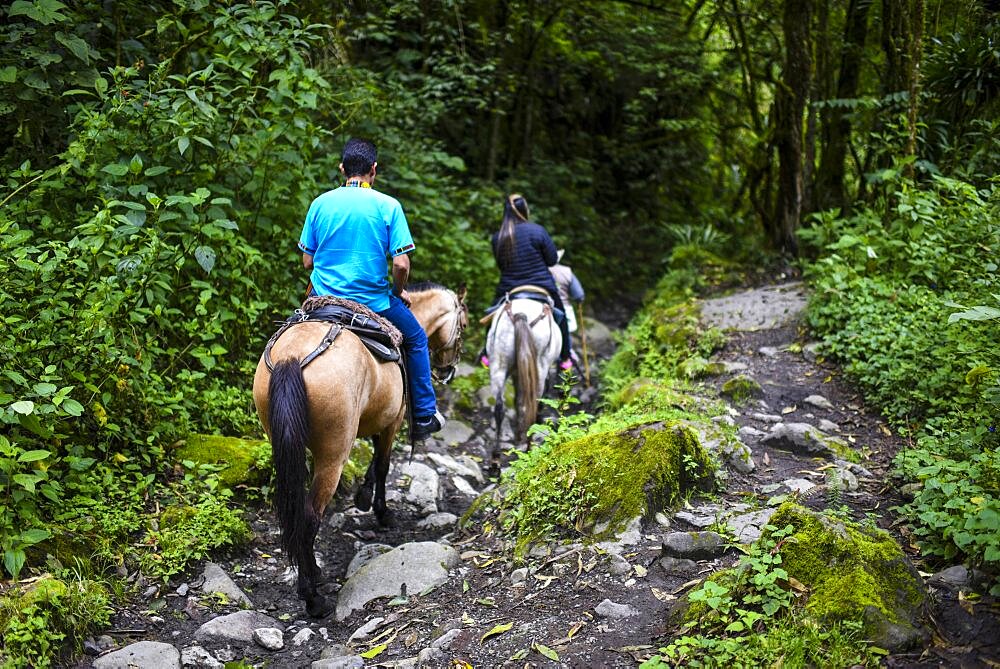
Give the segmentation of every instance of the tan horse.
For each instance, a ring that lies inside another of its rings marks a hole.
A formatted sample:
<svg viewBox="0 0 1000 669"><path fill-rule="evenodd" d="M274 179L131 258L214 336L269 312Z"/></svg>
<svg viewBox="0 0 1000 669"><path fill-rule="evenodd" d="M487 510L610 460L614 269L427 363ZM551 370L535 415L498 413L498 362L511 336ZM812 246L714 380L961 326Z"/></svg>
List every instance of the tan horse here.
<svg viewBox="0 0 1000 669"><path fill-rule="evenodd" d="M338 486L343 468L357 437L372 437L374 455L364 480L355 497L355 504L363 511L373 507L380 524L387 525L389 518L384 494L391 447L406 414L401 373L398 364L378 361L355 335L345 330L324 351L303 368L299 363L318 348L330 331L330 323L306 321L292 326L279 337L270 352L274 371L269 371L263 354L254 376L253 395L260 420L271 441L276 476L274 496L276 511L282 530L282 545L292 564L298 566L298 595L305 600L309 616L324 617L334 608L318 591L319 573L313 547L323 513ZM411 286L412 311L428 335L434 371L452 376L461 351L463 331L468 321L464 287L457 293L431 283ZM306 448L312 453L312 483L306 495Z"/></svg>

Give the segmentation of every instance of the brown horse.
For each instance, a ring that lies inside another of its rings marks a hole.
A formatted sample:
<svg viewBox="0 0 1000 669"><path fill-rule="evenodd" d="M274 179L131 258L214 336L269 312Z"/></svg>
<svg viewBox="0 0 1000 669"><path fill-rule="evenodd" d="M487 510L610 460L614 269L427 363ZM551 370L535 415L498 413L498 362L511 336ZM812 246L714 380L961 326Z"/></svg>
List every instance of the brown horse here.
<svg viewBox="0 0 1000 669"><path fill-rule="evenodd" d="M392 444L406 414L401 370L396 363L378 361L355 334L343 330L324 351L303 368L300 363L323 343L331 329L330 323L305 321L290 327L277 339L270 352L274 371L270 371L262 354L253 382L254 399L260 420L271 441L276 475L274 501L282 532L282 545L292 564L298 566L298 595L305 600L308 615L322 618L334 608L318 591L319 572L313 547L323 513L338 486L342 471L357 437L371 437L374 455L354 503L363 511L373 507L380 524L388 524L385 487ZM457 293L435 284L417 284L410 288L411 310L428 335L434 371L452 376L461 351L463 331L468 321L464 287ZM312 484L306 495L306 448L312 453Z"/></svg>

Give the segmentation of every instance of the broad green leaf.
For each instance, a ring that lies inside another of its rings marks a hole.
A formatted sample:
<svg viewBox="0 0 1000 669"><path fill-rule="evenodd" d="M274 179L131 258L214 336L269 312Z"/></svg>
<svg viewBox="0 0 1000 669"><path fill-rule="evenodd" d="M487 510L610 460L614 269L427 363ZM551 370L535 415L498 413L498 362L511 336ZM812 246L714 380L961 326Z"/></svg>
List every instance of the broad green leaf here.
<svg viewBox="0 0 1000 669"><path fill-rule="evenodd" d="M504 623L495 625L492 629L487 632L481 637L480 642L481 644L488 638L492 636L498 635L508 631L513 628L513 623Z"/></svg>
<svg viewBox="0 0 1000 669"><path fill-rule="evenodd" d="M170 168L166 166L158 165L160 166L154 166L146 169L144 174L149 177L153 177L169 172Z"/></svg>
<svg viewBox="0 0 1000 669"><path fill-rule="evenodd" d="M82 404L72 398L68 398L63 401L60 408L71 416L78 416L82 415L84 408Z"/></svg>
<svg viewBox="0 0 1000 669"><path fill-rule="evenodd" d="M67 35L61 32L57 32L55 36L56 40L70 51L75 56L86 64L90 64L90 50L86 42L78 36L72 35Z"/></svg>
<svg viewBox="0 0 1000 669"><path fill-rule="evenodd" d="M52 536L51 532L44 529L36 528L27 530L21 533L20 537L22 542L27 545L32 545L48 539Z"/></svg>
<svg viewBox="0 0 1000 669"><path fill-rule="evenodd" d="M33 413L35 406L34 402L27 400L22 400L12 404L10 407L14 412L24 415L28 415Z"/></svg>
<svg viewBox="0 0 1000 669"><path fill-rule="evenodd" d="M8 11L8 16L15 16L24 15L44 25L49 25L58 21L63 21L67 19L58 11L67 7L57 0L37 0L33 1L25 0L15 0Z"/></svg>
<svg viewBox="0 0 1000 669"><path fill-rule="evenodd" d="M19 549L9 549L4 552L4 566L7 571L14 579L18 578L20 571L24 564L26 559L25 551Z"/></svg>
<svg viewBox="0 0 1000 669"><path fill-rule="evenodd" d="M128 173L129 169L127 165L120 163L113 163L115 164L110 164L102 168L102 171L106 172L115 176L123 176Z"/></svg>
<svg viewBox="0 0 1000 669"><path fill-rule="evenodd" d="M200 246L195 249L194 255L197 261L205 272L210 273L214 267L216 259L216 254L212 248L205 246Z"/></svg>
<svg viewBox="0 0 1000 669"><path fill-rule="evenodd" d="M138 174L142 172L143 166L143 162L141 158L138 154L135 154L130 161L129 166L129 170L134 174Z"/></svg>
<svg viewBox="0 0 1000 669"><path fill-rule="evenodd" d="M35 492L35 484L43 479L39 476L26 474L15 474L12 478L14 481L30 492Z"/></svg>
<svg viewBox="0 0 1000 669"><path fill-rule="evenodd" d="M50 456L52 452L45 450L31 450L23 453L18 457L18 461L24 463L32 462L42 460Z"/></svg>
<svg viewBox="0 0 1000 669"><path fill-rule="evenodd" d="M45 397L49 396L56 392L57 386L52 383L36 383L33 387L33 391L38 395Z"/></svg>
<svg viewBox="0 0 1000 669"><path fill-rule="evenodd" d="M17 68L14 66L8 66L6 67L0 68L0 82L5 83L12 83L16 80L17 72Z"/></svg>
<svg viewBox="0 0 1000 669"><path fill-rule="evenodd" d="M186 152L190 145L190 138L182 136L177 138L177 144L179 152L182 156Z"/></svg>

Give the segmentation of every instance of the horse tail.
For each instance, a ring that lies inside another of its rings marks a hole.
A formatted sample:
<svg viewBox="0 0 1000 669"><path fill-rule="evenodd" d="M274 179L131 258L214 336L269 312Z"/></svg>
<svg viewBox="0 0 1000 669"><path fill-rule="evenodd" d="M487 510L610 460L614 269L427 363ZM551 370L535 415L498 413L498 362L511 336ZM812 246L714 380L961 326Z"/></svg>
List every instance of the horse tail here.
<svg viewBox="0 0 1000 669"><path fill-rule="evenodd" d="M292 564L297 564L306 557L301 551L305 548L309 522L306 516L305 503L305 489L307 474L305 452L310 433L306 389L299 361L294 359L285 359L275 365L270 377L268 415L271 435L272 457L276 474L274 504L282 532L281 543Z"/></svg>
<svg viewBox="0 0 1000 669"><path fill-rule="evenodd" d="M536 347L533 333L525 314L518 313L513 318L515 332L514 343L514 354L516 370L515 383L515 402L518 414L521 418L519 429L521 438L526 438L527 429L534 424L537 417L538 389L538 375L536 355Z"/></svg>

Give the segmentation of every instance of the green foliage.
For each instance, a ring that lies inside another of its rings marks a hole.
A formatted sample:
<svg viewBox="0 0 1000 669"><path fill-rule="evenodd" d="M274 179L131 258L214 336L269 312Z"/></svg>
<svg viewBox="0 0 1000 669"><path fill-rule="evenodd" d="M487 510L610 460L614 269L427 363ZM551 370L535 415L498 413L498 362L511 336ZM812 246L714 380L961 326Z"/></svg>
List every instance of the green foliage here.
<svg viewBox="0 0 1000 669"><path fill-rule="evenodd" d="M66 580L47 575L25 586L17 586L4 593L0 600L0 662L3 667L51 667L54 659L66 645L78 650L89 631L109 623L111 612L108 594L104 588L95 582L79 578Z"/></svg>
<svg viewBox="0 0 1000 669"><path fill-rule="evenodd" d="M997 418L1000 408L1000 349L993 345L998 330L990 302L995 302L998 266L991 252L1000 245L996 195L957 181L937 177L927 188L903 182L884 204L885 210L867 209L847 218L823 217L802 237L823 249L824 255L806 270L815 288L808 317L832 357L843 361L848 372L895 425L916 439L916 447L900 452L896 469L904 481L919 481L924 484L914 501L902 507L927 553L951 560L962 555L996 573L997 512L1000 490L991 472L996 468Z"/></svg>

